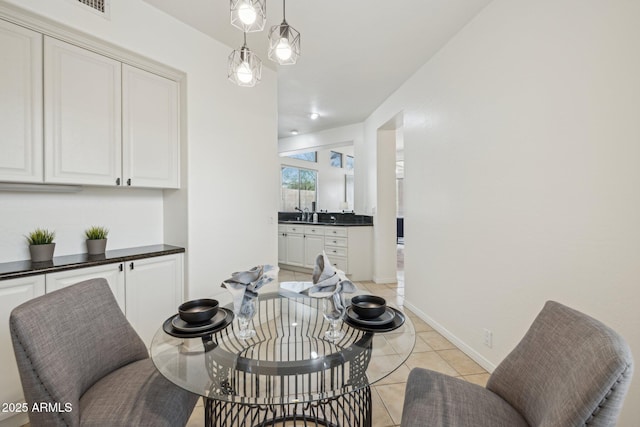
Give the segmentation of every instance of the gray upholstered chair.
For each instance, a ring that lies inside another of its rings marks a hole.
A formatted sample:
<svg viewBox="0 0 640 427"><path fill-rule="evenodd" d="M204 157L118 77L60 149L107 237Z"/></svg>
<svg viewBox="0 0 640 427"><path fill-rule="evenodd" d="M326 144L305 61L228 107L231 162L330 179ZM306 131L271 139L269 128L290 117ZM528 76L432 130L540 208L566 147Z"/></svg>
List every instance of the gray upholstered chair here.
<svg viewBox="0 0 640 427"><path fill-rule="evenodd" d="M448 426L453 427L517 427L521 426L552 427L588 426L593 427L615 426L621 408L632 377L633 362L629 347L621 336L597 320L553 301L548 301L522 340L495 370L489 379L486 388L428 370L416 368L411 371L407 384L402 419L402 427Z"/></svg>
<svg viewBox="0 0 640 427"><path fill-rule="evenodd" d="M29 412L31 427L46 426L185 426L198 397L174 385L160 375L149 358L147 349L120 309L105 279L91 279L31 300L14 309L10 316L10 329L24 393L30 409L33 404L49 403L61 405L62 412Z"/></svg>

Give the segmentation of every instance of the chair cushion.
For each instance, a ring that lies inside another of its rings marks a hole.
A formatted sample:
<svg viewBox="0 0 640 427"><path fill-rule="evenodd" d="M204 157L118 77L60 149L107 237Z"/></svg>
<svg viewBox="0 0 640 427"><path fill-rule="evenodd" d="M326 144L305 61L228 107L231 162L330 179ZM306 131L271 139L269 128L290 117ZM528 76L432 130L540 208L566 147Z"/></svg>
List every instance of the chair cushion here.
<svg viewBox="0 0 640 427"><path fill-rule="evenodd" d="M464 427L529 427L522 416L498 395L478 385L429 370L418 368L414 368L410 373L406 388L401 427L447 426Z"/></svg>
<svg viewBox="0 0 640 427"><path fill-rule="evenodd" d="M516 348L503 360L490 377L486 387L503 398L520 413L531 425L560 427L587 424L594 427L615 425L632 377L633 361L629 347L621 336L599 321L554 301L548 301Z"/></svg>
<svg viewBox="0 0 640 427"><path fill-rule="evenodd" d="M153 427L184 426L189 418L197 400L198 396L178 387L167 380L158 372L150 359L144 359L125 366L102 378L89 389L80 399L81 418L80 425L100 427L109 426L148 426Z"/></svg>

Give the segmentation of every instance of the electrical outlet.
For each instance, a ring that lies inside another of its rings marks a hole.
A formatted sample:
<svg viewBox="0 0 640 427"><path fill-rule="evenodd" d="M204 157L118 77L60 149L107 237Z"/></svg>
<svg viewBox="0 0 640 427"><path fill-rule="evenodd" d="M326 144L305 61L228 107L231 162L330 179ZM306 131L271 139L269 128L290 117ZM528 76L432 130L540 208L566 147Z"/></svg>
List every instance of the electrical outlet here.
<svg viewBox="0 0 640 427"><path fill-rule="evenodd" d="M483 339L484 345L490 348L492 348L493 335L492 331L487 329L483 329Z"/></svg>

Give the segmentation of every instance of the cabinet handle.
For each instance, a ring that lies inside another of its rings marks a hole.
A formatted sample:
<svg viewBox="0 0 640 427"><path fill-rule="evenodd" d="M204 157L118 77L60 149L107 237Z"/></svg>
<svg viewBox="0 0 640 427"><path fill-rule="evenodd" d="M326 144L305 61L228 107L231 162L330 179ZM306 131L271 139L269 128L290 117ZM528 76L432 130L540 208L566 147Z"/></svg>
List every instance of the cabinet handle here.
<svg viewBox="0 0 640 427"><path fill-rule="evenodd" d="M335 244L337 244L337 241L335 240L332 242Z"/></svg>
<svg viewBox="0 0 640 427"><path fill-rule="evenodd" d="M134 270L134 264L132 261L130 264L130 270Z"/></svg>
<svg viewBox="0 0 640 427"><path fill-rule="evenodd" d="M123 265L122 262L119 266L119 271L122 272L124 268L123 269Z"/></svg>
<svg viewBox="0 0 640 427"><path fill-rule="evenodd" d="M129 179L131 178L127 179L127 186L131 186L131 179Z"/></svg>
<svg viewBox="0 0 640 427"><path fill-rule="evenodd" d="M335 250L331 251L334 253L337 253L337 251Z"/></svg>
<svg viewBox="0 0 640 427"><path fill-rule="evenodd" d="M116 185L117 185L119 186L121 181L120 177L119 179L118 177L116 180Z"/></svg>

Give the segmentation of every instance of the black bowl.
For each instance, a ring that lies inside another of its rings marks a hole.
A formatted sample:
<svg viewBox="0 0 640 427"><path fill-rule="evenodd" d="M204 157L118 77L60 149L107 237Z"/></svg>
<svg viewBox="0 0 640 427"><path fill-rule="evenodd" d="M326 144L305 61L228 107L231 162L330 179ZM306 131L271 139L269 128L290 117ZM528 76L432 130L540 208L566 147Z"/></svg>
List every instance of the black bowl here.
<svg viewBox="0 0 640 427"><path fill-rule="evenodd" d="M219 305L219 301L212 299L199 299L193 300L184 303L179 306L179 314L181 319L188 323L196 324L206 322L215 316L218 311Z"/></svg>
<svg viewBox="0 0 640 427"><path fill-rule="evenodd" d="M360 317L364 319L373 319L382 315L386 309L386 300L382 297L371 295L359 295L352 298L351 300L353 311Z"/></svg>

